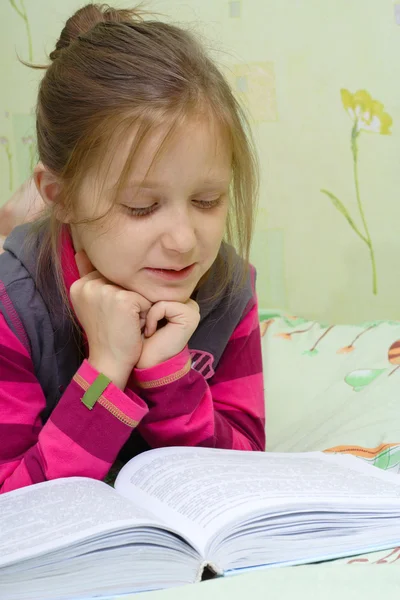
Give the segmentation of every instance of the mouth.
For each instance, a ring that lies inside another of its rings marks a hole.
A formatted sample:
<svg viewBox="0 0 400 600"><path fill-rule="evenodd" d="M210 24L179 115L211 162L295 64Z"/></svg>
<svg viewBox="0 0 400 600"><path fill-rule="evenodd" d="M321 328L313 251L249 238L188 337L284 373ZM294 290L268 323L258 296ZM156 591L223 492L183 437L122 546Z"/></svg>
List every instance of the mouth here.
<svg viewBox="0 0 400 600"><path fill-rule="evenodd" d="M145 269L148 273L158 278L170 280L182 280L190 276L193 271L195 267L196 263L194 263L186 267L179 269L170 268L172 269L148 268Z"/></svg>

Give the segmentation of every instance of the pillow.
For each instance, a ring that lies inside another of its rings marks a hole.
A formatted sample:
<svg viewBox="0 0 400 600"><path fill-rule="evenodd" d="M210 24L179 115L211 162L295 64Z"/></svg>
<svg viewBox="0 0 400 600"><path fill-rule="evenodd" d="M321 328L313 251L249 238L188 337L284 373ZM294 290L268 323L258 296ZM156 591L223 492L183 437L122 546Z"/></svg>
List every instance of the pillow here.
<svg viewBox="0 0 400 600"><path fill-rule="evenodd" d="M377 321L355 325L338 325L330 326L300 318L277 316L261 323L266 403L266 419L267 451L293 451L328 450L338 452L350 452L368 460L377 466L399 470L400 460L400 322L386 321Z"/></svg>

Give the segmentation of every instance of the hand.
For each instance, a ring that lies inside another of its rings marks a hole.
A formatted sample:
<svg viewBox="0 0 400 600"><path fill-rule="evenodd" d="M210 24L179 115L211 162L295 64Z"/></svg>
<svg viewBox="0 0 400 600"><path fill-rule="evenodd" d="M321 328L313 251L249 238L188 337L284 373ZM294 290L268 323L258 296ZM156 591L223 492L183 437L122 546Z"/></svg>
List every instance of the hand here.
<svg viewBox="0 0 400 600"><path fill-rule="evenodd" d="M44 202L36 188L32 176L17 189L13 195L0 209L0 236L7 237L16 226L33 220L38 216L45 206Z"/></svg>
<svg viewBox="0 0 400 600"><path fill-rule="evenodd" d="M171 358L183 350L199 324L200 318L200 313L198 304L194 300L190 299L185 303L162 301L155 303L148 312L146 317L145 338L140 358L136 366L138 368L148 368L154 366ZM166 325L157 330L157 324L162 318L168 321Z"/></svg>
<svg viewBox="0 0 400 600"><path fill-rule="evenodd" d="M151 304L148 300L139 294L124 289L104 278L91 264L85 252L76 253L76 261L81 278L72 284L70 291L71 299L77 317L87 336L89 347L89 361L91 365L111 379L115 385L124 389L132 369L138 361L142 351L143 341L142 330Z"/></svg>

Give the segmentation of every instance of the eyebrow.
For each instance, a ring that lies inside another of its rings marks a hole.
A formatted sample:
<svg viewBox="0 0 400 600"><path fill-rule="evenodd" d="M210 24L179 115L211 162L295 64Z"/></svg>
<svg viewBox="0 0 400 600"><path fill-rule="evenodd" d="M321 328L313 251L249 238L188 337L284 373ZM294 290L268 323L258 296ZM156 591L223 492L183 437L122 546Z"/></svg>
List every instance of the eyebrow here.
<svg viewBox="0 0 400 600"><path fill-rule="evenodd" d="M133 181L129 183L128 187L143 189L157 189L165 187L164 183L153 180L144 179L144 180L136 182L137 181ZM203 185L207 187L211 187L221 185L221 184L225 186L229 185L230 180L225 178L221 179L208 179L203 181L201 185Z"/></svg>

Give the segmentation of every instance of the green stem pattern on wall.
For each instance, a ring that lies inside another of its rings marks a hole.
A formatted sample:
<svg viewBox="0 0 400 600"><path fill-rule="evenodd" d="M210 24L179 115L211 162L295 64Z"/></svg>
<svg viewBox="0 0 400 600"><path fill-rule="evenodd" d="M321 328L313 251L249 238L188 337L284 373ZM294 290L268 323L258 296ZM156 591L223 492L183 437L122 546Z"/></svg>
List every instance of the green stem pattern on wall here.
<svg viewBox="0 0 400 600"><path fill-rule="evenodd" d="M9 187L10 191L12 191L14 186L13 181L13 176L12 159L12 155L9 147L6 147L5 149L7 154L9 169Z"/></svg>
<svg viewBox="0 0 400 600"><path fill-rule="evenodd" d="M367 243L367 239L358 228L354 221L351 217L343 203L333 194L329 190L322 189L321 192L327 195L330 199L335 208L345 217L351 227L355 232L362 240L363 242Z"/></svg>
<svg viewBox="0 0 400 600"><path fill-rule="evenodd" d="M13 174L12 155L9 141L7 137L0 137L0 146L3 146L7 156L8 161L9 179L9 188L11 192L13 189Z"/></svg>
<svg viewBox="0 0 400 600"><path fill-rule="evenodd" d="M359 135L356 124L355 124L352 130L351 141L351 145L353 157L353 170L356 194L357 204L362 221L365 233L365 238L364 240L369 249L372 268L372 284L373 294L377 295L377 275L375 257L374 251L369 230L361 200L359 187L358 166L358 151L357 140Z"/></svg>
<svg viewBox="0 0 400 600"><path fill-rule="evenodd" d="M372 291L375 296L377 293L377 275L375 255L369 230L363 206L361 200L358 169L358 147L357 142L360 133L357 122L355 122L351 133L351 147L353 159L353 173L357 204L363 227L364 233L360 230L350 215L344 204L333 194L327 190L323 189L320 191L328 196L334 206L346 219L353 230L367 246L370 254L372 269Z"/></svg>
<svg viewBox="0 0 400 600"><path fill-rule="evenodd" d="M23 20L25 24L27 34L28 44L29 61L32 62L33 60L33 49L31 32L28 18L24 2L24 0L20 0L21 7L17 6L16 0L9 0L11 5L17 13Z"/></svg>
<svg viewBox="0 0 400 600"><path fill-rule="evenodd" d="M33 144L32 143L29 147L30 161L30 172L32 173L34 169L35 163L36 165L35 154L35 148Z"/></svg>

